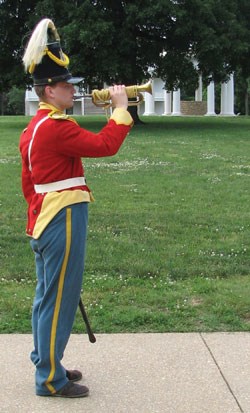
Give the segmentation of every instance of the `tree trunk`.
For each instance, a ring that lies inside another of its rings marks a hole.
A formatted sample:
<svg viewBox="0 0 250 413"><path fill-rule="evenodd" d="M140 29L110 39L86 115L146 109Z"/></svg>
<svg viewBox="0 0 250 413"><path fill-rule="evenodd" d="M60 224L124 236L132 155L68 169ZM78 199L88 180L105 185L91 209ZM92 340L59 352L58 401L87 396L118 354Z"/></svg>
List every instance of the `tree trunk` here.
<svg viewBox="0 0 250 413"><path fill-rule="evenodd" d="M249 114L249 97L248 88L245 93L245 115L248 116Z"/></svg>
<svg viewBox="0 0 250 413"><path fill-rule="evenodd" d="M138 108L135 104L135 106L128 106L128 110L130 114L133 119L134 123L134 125L138 125L140 124L142 125L146 123L144 122L139 118L138 112ZM134 100L136 99L131 98L130 97L129 102Z"/></svg>
<svg viewBox="0 0 250 413"><path fill-rule="evenodd" d="M3 97L3 93L1 93L0 96L0 106L1 110L0 108L1 116L5 115L4 114L4 104L3 99L4 101Z"/></svg>

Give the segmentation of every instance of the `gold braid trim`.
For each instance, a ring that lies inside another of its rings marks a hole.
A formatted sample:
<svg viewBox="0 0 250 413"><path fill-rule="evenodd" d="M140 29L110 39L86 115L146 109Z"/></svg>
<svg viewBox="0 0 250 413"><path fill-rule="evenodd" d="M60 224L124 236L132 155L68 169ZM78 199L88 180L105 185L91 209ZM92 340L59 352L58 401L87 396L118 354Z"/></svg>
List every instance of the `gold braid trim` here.
<svg viewBox="0 0 250 413"><path fill-rule="evenodd" d="M54 62L60 66L65 67L69 65L69 59L67 55L62 52L62 55L63 59L61 59L54 55L50 50L46 49L45 50L45 54L47 54Z"/></svg>
<svg viewBox="0 0 250 413"><path fill-rule="evenodd" d="M63 59L61 59L56 56L47 48L46 47L43 54L45 55L47 54L51 60L52 60L57 64L60 66L65 67L69 65L69 58L66 54L62 52L62 55ZM32 62L28 70L30 74L34 74L33 73L35 69L36 65L34 62Z"/></svg>
<svg viewBox="0 0 250 413"><path fill-rule="evenodd" d="M46 110L50 110L49 114L48 112L48 117L55 120L68 120L78 124L76 120L70 116L64 113L58 109L54 106L45 102L39 102L39 109Z"/></svg>

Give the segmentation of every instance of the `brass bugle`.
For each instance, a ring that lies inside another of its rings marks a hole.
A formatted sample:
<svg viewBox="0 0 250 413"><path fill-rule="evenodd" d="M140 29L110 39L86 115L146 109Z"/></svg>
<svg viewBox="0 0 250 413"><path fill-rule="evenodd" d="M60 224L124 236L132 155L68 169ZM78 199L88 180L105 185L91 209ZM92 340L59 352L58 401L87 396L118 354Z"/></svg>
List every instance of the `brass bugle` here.
<svg viewBox="0 0 250 413"><path fill-rule="evenodd" d="M126 86L125 88L128 98L136 98L136 100L134 101L129 101L128 105L130 106L134 106L138 105L143 101L143 97L142 92L146 92L152 94L152 88L151 81L148 82L144 84L140 85L138 85ZM96 106L101 107L106 109L112 106L112 104L109 89L105 89L97 90L99 89L94 89L91 94L85 94L82 96L87 97L91 97L93 102Z"/></svg>

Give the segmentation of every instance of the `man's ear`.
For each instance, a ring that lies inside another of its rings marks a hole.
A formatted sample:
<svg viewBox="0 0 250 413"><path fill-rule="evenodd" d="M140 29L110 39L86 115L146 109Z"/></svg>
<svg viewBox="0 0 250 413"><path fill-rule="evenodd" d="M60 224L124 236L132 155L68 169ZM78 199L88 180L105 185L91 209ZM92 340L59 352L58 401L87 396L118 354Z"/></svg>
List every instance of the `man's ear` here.
<svg viewBox="0 0 250 413"><path fill-rule="evenodd" d="M54 98L54 91L53 87L49 86L51 85L46 85L45 89L45 93L46 97L52 99L50 98Z"/></svg>

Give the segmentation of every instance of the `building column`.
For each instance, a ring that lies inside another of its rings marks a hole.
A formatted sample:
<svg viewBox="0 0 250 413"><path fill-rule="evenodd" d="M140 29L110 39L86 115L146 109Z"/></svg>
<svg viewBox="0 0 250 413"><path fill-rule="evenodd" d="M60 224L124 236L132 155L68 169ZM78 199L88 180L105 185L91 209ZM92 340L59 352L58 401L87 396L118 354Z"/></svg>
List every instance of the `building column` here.
<svg viewBox="0 0 250 413"><path fill-rule="evenodd" d="M29 102L25 97L25 116L30 116L30 106Z"/></svg>
<svg viewBox="0 0 250 413"><path fill-rule="evenodd" d="M221 86L221 100L220 105L221 103L221 108L220 115L226 115L227 113L227 85L226 83L222 83Z"/></svg>
<svg viewBox="0 0 250 413"><path fill-rule="evenodd" d="M172 116L179 116L181 115L180 104L180 89L175 90L177 91L173 91L173 107Z"/></svg>
<svg viewBox="0 0 250 413"><path fill-rule="evenodd" d="M214 116L216 115L215 110L215 86L213 81L211 81L208 86L207 89L207 111L206 116Z"/></svg>
<svg viewBox="0 0 250 413"><path fill-rule="evenodd" d="M81 99L81 115L85 115L85 100L83 96Z"/></svg>
<svg viewBox="0 0 250 413"><path fill-rule="evenodd" d="M223 116L234 116L234 78L232 73L229 80L227 83L222 83L221 86L221 110L220 115Z"/></svg>
<svg viewBox="0 0 250 413"><path fill-rule="evenodd" d="M203 88L202 81L202 75L199 75L199 85L195 92L195 101L202 101L202 86Z"/></svg>
<svg viewBox="0 0 250 413"><path fill-rule="evenodd" d="M144 116L155 115L155 105L154 98L153 94L145 93L144 96L145 105L145 109Z"/></svg>
<svg viewBox="0 0 250 413"><path fill-rule="evenodd" d="M228 115L233 116L235 116L234 109L234 75L232 74L231 73L230 78L227 84L227 93L228 97L227 102L227 107Z"/></svg>
<svg viewBox="0 0 250 413"><path fill-rule="evenodd" d="M168 116L166 115L171 115L171 110L172 96L171 92L167 92L165 89L163 93L164 101L164 111L163 115Z"/></svg>

